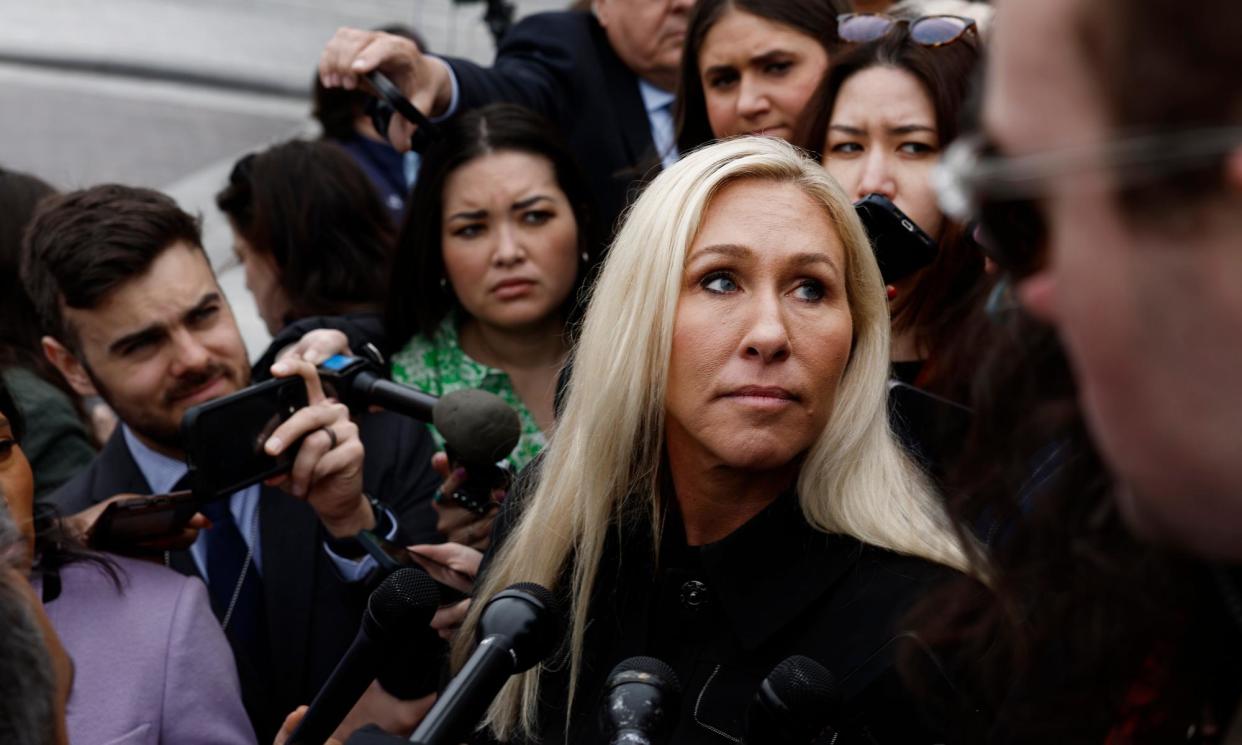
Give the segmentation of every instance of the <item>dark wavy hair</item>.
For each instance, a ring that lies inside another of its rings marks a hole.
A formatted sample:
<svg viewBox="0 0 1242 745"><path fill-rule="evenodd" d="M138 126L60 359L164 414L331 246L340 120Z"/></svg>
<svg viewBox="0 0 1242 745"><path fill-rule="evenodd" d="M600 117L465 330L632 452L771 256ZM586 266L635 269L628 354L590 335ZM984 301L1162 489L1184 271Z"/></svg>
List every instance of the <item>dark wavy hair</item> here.
<svg viewBox="0 0 1242 745"><path fill-rule="evenodd" d="M293 140L241 158L234 168L227 186L216 195L217 206L227 215L233 227L255 251L271 256L279 270L279 283L290 304L290 315L284 322L315 315L337 315L363 307L379 308L392 258L395 232L389 216L366 175L341 148L329 142Z"/></svg>
<svg viewBox="0 0 1242 745"><path fill-rule="evenodd" d="M876 67L894 68L911 74L927 93L932 103L939 144L943 148L958 136L963 121L972 114L977 72L981 69L982 54L977 35L971 31L952 43L930 48L913 42L904 23L879 40L857 45L835 58L829 73L808 106L809 113L797 144L816 155L823 149L836 101L844 84L857 73ZM894 329L899 332L913 330L919 347L931 353L918 382L953 398L961 394L940 363L938 353L960 329L970 312L983 268L983 255L963 225L948 220L939 241L938 257L920 273L912 289L895 300L893 308Z"/></svg>
<svg viewBox="0 0 1242 745"><path fill-rule="evenodd" d="M445 273L442 246L443 189L451 173L477 158L497 152L518 152L544 158L552 165L557 184L568 199L577 224L579 253L588 256L579 269L576 281L563 309L568 325L577 317L583 287L591 275L598 248L594 206L578 165L550 122L533 112L512 104L495 104L468 112L454 120L425 154L400 236L385 307L385 325L392 348L385 352L395 352L417 333L432 338L449 311L462 309L450 289L440 285Z"/></svg>
<svg viewBox="0 0 1242 745"><path fill-rule="evenodd" d="M841 43L837 35L837 16L850 10L849 3L844 0L701 0L695 4L690 16L681 65L674 114L679 152L687 153L715 139L707 117L705 98L699 68L699 58L706 35L732 9L790 27L818 41L833 62Z"/></svg>
<svg viewBox="0 0 1242 745"><path fill-rule="evenodd" d="M57 369L48 362L41 349L41 338L45 332L38 313L32 300L20 278L21 249L24 232L40 202L56 193L51 186L34 176L0 168L0 213L4 216L0 223L0 370L15 367L25 368L60 389L78 407L79 399Z"/></svg>

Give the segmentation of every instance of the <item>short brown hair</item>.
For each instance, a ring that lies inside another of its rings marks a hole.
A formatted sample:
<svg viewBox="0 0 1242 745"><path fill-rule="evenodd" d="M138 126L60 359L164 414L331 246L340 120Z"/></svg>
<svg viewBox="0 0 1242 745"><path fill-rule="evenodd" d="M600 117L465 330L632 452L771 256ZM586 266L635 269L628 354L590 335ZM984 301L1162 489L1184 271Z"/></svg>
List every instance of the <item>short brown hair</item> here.
<svg viewBox="0 0 1242 745"><path fill-rule="evenodd" d="M170 197L150 189L106 184L50 198L41 204L31 223L23 245L21 272L23 281L39 315L45 333L56 337L71 348L77 349L77 335L64 319L63 308L91 309L98 306L105 296L126 282L146 272L157 257L176 242L185 242L202 250L199 222L180 208Z"/></svg>

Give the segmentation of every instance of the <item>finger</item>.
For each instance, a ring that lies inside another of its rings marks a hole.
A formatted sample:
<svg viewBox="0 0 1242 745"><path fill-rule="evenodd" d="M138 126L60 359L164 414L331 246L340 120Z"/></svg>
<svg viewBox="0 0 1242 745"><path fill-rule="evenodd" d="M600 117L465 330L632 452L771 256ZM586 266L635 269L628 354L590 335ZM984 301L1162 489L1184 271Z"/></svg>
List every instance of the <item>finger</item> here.
<svg viewBox="0 0 1242 745"><path fill-rule="evenodd" d="M362 49L370 42L370 37L376 33L350 28L340 28L326 46L321 56L321 81L328 87L339 87L342 83L343 76L349 72L350 66Z"/></svg>
<svg viewBox="0 0 1242 745"><path fill-rule="evenodd" d="M360 473L364 456L364 451L360 440L353 439L328 452L315 464L308 483L308 492L327 479L339 477L352 477Z"/></svg>
<svg viewBox="0 0 1242 745"><path fill-rule="evenodd" d="M357 427L349 421L329 425L334 433L338 433L335 443L325 428L319 428L307 435L290 471L290 489L295 496L302 497L309 493L315 484L339 471L356 460L359 467L363 456L361 444L357 437Z"/></svg>
<svg viewBox="0 0 1242 745"><path fill-rule="evenodd" d="M284 745L297 727L301 722L308 708L307 706L302 705L286 716L282 725L273 742L273 745Z"/></svg>
<svg viewBox="0 0 1242 745"><path fill-rule="evenodd" d="M461 530L472 525L477 521L479 516L473 512L450 502L444 502L435 505L439 518L437 522L437 529L446 536Z"/></svg>
<svg viewBox="0 0 1242 745"><path fill-rule="evenodd" d="M269 436L264 445L265 452L272 456L278 455L299 439L323 427L331 427L336 435L338 443L356 434L356 426L349 420L347 407L336 401L323 400L319 404L305 407L299 410L283 423ZM330 443L331 437L325 433L320 433L325 444Z"/></svg>
<svg viewBox="0 0 1242 745"><path fill-rule="evenodd" d="M455 604L439 609L433 617L431 626L443 640L449 641L461 626L468 612L470 604L470 599L465 599Z"/></svg>
<svg viewBox="0 0 1242 745"><path fill-rule="evenodd" d="M442 478L447 479L451 471L447 454L442 451L434 453L431 459L431 467Z"/></svg>
<svg viewBox="0 0 1242 745"><path fill-rule="evenodd" d="M351 355L347 337L341 331L325 329L312 332L299 357L315 366L337 354Z"/></svg>
<svg viewBox="0 0 1242 745"><path fill-rule="evenodd" d="M195 513L186 524L184 527L196 529L208 529L213 526L211 522L206 516L201 513Z"/></svg>
<svg viewBox="0 0 1242 745"><path fill-rule="evenodd" d="M447 497L457 491L469 478L468 472L463 468L458 467L447 475L441 486L441 493Z"/></svg>
<svg viewBox="0 0 1242 745"><path fill-rule="evenodd" d="M407 549L416 557L425 557L434 562L444 565L457 572L472 577L477 576L478 569L482 558L482 553L467 546L454 543L422 544L411 546Z"/></svg>
<svg viewBox="0 0 1242 745"><path fill-rule="evenodd" d="M309 405L317 404L326 398L321 383L316 366L305 360L293 359L287 359L276 363L270 369L274 377L281 378L291 377L295 375L302 377L306 385Z"/></svg>

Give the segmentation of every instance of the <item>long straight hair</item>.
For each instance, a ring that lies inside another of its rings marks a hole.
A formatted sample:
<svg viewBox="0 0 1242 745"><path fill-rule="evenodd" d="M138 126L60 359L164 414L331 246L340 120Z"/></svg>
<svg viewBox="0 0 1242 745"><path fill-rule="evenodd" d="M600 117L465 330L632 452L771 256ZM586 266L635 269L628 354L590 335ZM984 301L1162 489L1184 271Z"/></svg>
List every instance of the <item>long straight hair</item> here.
<svg viewBox="0 0 1242 745"><path fill-rule="evenodd" d="M847 294L856 335L830 422L806 456L797 485L800 507L807 521L819 531L850 535L864 542L965 570L968 563L939 503L893 439L885 406L889 345L889 320L882 280L859 219L842 191L823 169L784 141L744 136L702 148L661 174L634 204L612 246L584 317L563 413L546 449L539 482L525 502L522 516L496 556L476 597L481 601L519 580L541 583L568 598L570 694L567 723L582 665L583 639L598 568L609 529L637 515L650 520L659 546L659 513L670 495L662 493L661 457L664 446L665 401L672 333L687 253L712 198L731 183L753 179L797 186L826 211L845 244ZM501 740L535 732L540 676L538 668L508 683L489 711L485 722ZM483 603L476 602L455 642L454 663L460 665L470 650Z"/></svg>

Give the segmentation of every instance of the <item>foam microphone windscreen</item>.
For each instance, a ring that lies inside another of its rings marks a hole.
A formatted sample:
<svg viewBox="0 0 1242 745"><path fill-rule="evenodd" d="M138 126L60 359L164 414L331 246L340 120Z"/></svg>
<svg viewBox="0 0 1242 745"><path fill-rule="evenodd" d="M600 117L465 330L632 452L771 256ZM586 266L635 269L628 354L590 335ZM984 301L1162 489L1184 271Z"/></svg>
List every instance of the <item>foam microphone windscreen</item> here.
<svg viewBox="0 0 1242 745"><path fill-rule="evenodd" d="M521 434L521 425L516 412L498 396L478 389L463 389L451 392L440 398L433 411L433 423L457 458L467 464L493 464L507 457L516 446Z"/></svg>

